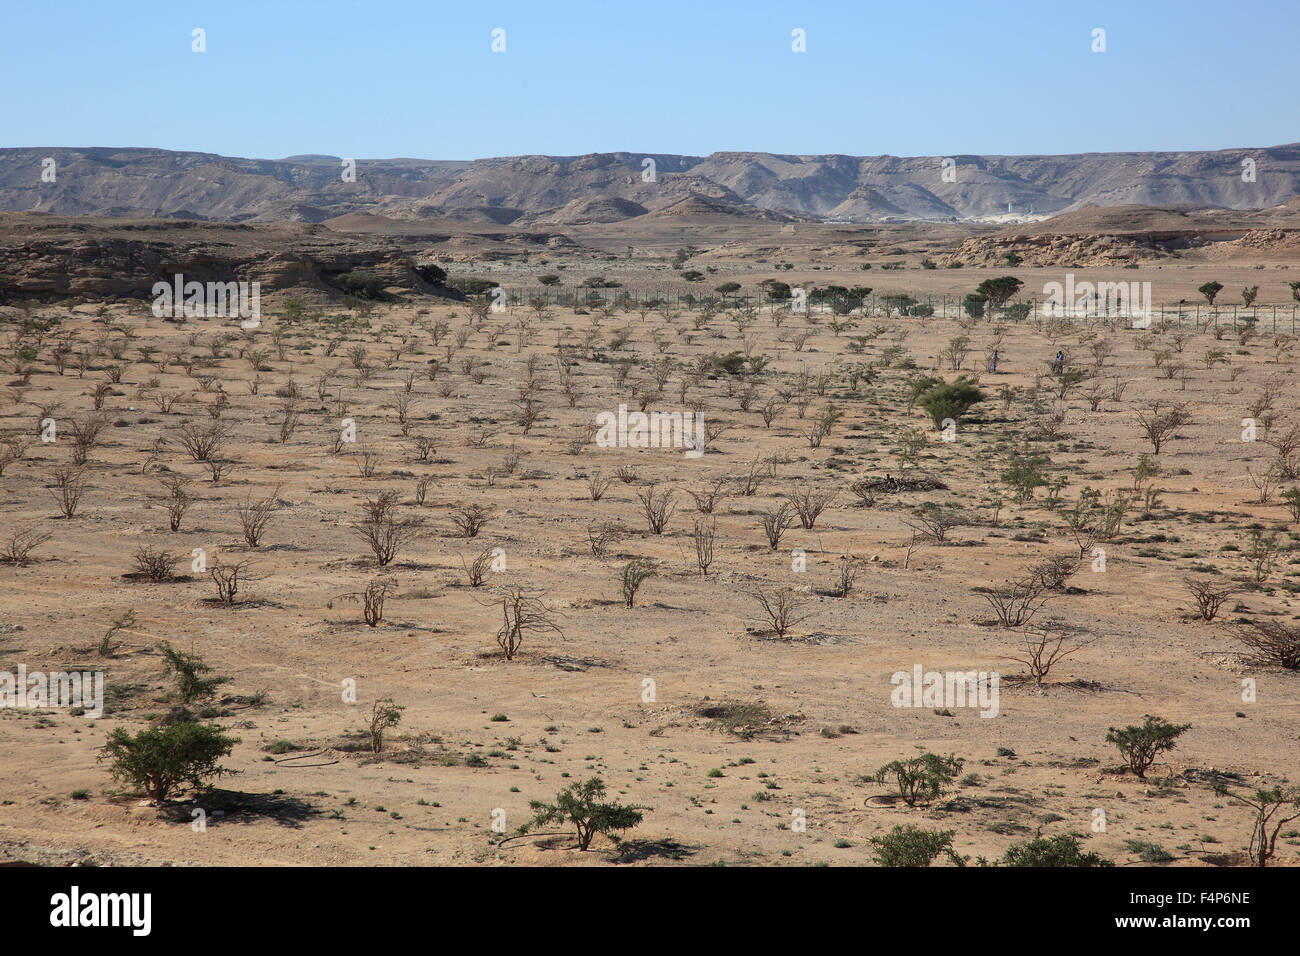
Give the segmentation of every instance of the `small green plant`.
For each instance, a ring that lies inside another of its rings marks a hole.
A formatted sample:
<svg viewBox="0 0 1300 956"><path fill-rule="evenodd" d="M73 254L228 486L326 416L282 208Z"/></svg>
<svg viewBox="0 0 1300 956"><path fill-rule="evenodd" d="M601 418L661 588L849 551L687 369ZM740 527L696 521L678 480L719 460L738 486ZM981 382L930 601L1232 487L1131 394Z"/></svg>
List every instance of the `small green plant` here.
<svg viewBox="0 0 1300 956"><path fill-rule="evenodd" d="M621 572L621 584L623 598L627 608L633 608L635 595L645 581L649 578L657 575L656 570L646 561L637 559L626 563Z"/></svg>
<svg viewBox="0 0 1300 956"><path fill-rule="evenodd" d="M1047 485L1047 477L1045 469L1048 463L1046 456L1025 451L1014 453L1007 467L999 476L1000 480L1011 488L1018 503L1023 504L1033 498L1036 489Z"/></svg>
<svg viewBox="0 0 1300 956"><path fill-rule="evenodd" d="M1147 771L1161 753L1174 749L1177 737L1190 728L1190 724L1174 725L1159 717L1144 715L1143 725L1130 725L1122 729L1109 728L1105 740L1115 745L1124 757L1130 770L1140 779L1144 779Z"/></svg>
<svg viewBox="0 0 1300 956"><path fill-rule="evenodd" d="M205 700L214 696L218 686L231 681L230 677L217 677L205 678L200 675L212 672L212 667L206 663L197 655L176 651L168 642L159 642L159 648L163 654L166 671L175 675L182 702L188 704L197 700Z"/></svg>
<svg viewBox="0 0 1300 956"><path fill-rule="evenodd" d="M1279 549L1276 532L1271 532L1266 534L1258 529L1250 530L1248 544L1242 553L1250 563L1253 579L1256 584L1263 584L1272 573L1278 558Z"/></svg>
<svg viewBox="0 0 1300 956"><path fill-rule="evenodd" d="M586 851L596 834L603 834L617 842L621 833L637 826L643 821L643 812L652 809L646 806L621 804L616 801L605 802L606 788L600 777L596 776L584 782L574 784L558 792L554 803L530 800L530 807L535 817L518 828L521 834L556 823L569 823L577 829L578 849Z"/></svg>
<svg viewBox="0 0 1300 956"><path fill-rule="evenodd" d="M1292 517L1293 522L1300 523L1300 487L1293 486L1284 492L1279 496L1290 512Z"/></svg>
<svg viewBox="0 0 1300 956"><path fill-rule="evenodd" d="M393 702L392 698L378 700L373 703L367 731L370 739L371 749L373 753L381 753L383 745L383 737L386 730L397 725L400 721L404 707Z"/></svg>
<svg viewBox="0 0 1300 956"><path fill-rule="evenodd" d="M1045 839L1040 835L1026 842L1012 845L1006 852L1002 860L1002 865L1012 867L1111 867L1115 864L1095 853L1086 853L1081 850L1079 837L1072 834L1063 834Z"/></svg>
<svg viewBox="0 0 1300 956"><path fill-rule="evenodd" d="M1158 844L1150 841L1134 840L1130 839L1125 841L1129 850L1137 855L1140 860L1145 863L1159 863L1171 861L1176 858Z"/></svg>
<svg viewBox="0 0 1300 956"><path fill-rule="evenodd" d="M875 849L874 856L877 863L885 867L930 867L939 856L945 856L956 866L965 866L965 859L955 852L952 843L955 831L926 830L911 825L905 826L894 826L890 832L882 836L872 837L870 841Z"/></svg>
<svg viewBox="0 0 1300 956"><path fill-rule="evenodd" d="M119 631L131 629L137 623L134 609L129 609L120 616L113 620L110 627L101 639L97 649L100 656L111 657L120 643L114 643L114 638Z"/></svg>
<svg viewBox="0 0 1300 956"><path fill-rule="evenodd" d="M946 757L926 752L916 757L893 761L879 768L871 778L883 786L891 776L895 781L901 798L910 808L918 803L927 804L943 795L961 771L964 761L951 755Z"/></svg>
<svg viewBox="0 0 1300 956"><path fill-rule="evenodd" d="M715 370L731 375L739 375L746 364L746 357L740 351L734 351L724 355L712 355L709 361Z"/></svg>

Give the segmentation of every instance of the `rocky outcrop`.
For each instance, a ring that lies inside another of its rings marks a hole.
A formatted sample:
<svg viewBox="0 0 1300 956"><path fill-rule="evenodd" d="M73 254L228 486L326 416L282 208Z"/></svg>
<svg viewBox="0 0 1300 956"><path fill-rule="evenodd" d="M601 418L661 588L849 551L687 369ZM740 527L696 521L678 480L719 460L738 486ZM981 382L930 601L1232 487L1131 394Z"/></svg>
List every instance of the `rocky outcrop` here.
<svg viewBox="0 0 1300 956"><path fill-rule="evenodd" d="M1009 255L1019 257L1019 264L1028 267L1119 266L1172 257L1174 247L1169 239L1123 236L1038 235L1009 237L978 237L965 239L957 250L942 260L940 265L959 264L966 266L1005 266Z"/></svg>
<svg viewBox="0 0 1300 956"><path fill-rule="evenodd" d="M332 280L340 274L362 270L380 276L389 287L429 294L453 294L426 282L414 269L415 258L395 244L332 235L306 227L251 227L193 223L191 230L178 223L110 223L96 230L83 221L55 220L33 229L0 230L0 299L54 299L63 297L132 298L149 297L155 282L172 280L177 273L201 282L258 281L264 294L291 289L333 290Z"/></svg>

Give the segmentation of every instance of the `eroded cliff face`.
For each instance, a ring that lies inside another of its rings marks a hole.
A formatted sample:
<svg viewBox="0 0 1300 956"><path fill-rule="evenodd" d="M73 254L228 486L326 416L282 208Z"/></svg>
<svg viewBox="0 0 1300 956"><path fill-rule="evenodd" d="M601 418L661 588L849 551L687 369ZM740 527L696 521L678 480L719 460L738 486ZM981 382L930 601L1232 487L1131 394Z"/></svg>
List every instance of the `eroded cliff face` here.
<svg viewBox="0 0 1300 956"><path fill-rule="evenodd" d="M0 217L0 298L54 299L71 296L103 298L148 297L155 282L171 280L177 273L201 282L258 281L264 293L295 289L331 290L334 276L362 270L380 276L388 285L429 294L447 294L424 280L414 269L415 257L396 243L334 234L313 227L291 226L258 227L169 221L93 223L85 220L12 221Z"/></svg>

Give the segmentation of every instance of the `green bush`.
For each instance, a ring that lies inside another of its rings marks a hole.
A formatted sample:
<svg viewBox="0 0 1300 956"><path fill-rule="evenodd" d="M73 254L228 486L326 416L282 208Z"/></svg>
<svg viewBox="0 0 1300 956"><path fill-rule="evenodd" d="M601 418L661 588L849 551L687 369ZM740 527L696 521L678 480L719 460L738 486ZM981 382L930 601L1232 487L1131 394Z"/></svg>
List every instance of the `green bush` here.
<svg viewBox="0 0 1300 956"><path fill-rule="evenodd" d="M1105 740L1115 745L1125 758L1131 771L1140 778L1145 778L1145 774L1160 753L1174 749L1177 737L1190 728L1190 724L1174 725L1159 717L1144 714L1144 723L1140 725L1130 725L1122 729L1109 728Z"/></svg>
<svg viewBox="0 0 1300 956"><path fill-rule="evenodd" d="M902 760L895 760L879 768L871 779L882 785L891 776L895 780L901 797L908 806L914 806L918 803L928 803L944 794L949 784L960 774L964 761L953 756L945 757L931 753L924 753L919 756Z"/></svg>
<svg viewBox="0 0 1300 956"><path fill-rule="evenodd" d="M169 643L160 641L158 645L163 655L166 671L175 675L181 700L186 704L202 699L208 699L214 696L217 687L231 681L229 677L205 678L199 675L212 672L212 668L197 655L176 651Z"/></svg>
<svg viewBox="0 0 1300 956"><path fill-rule="evenodd" d="M1079 838L1075 835L1063 834L1049 838L1037 837L1024 843L1012 845L1006 852L1002 861L1003 865L1013 867L1111 867L1115 864L1095 853L1085 853L1081 850Z"/></svg>
<svg viewBox="0 0 1300 956"><path fill-rule="evenodd" d="M162 802L185 783L197 789L203 787L207 778L227 772L217 761L229 755L238 739L222 735L225 728L184 721L146 730L133 736L121 727L114 728L107 740L100 759L111 759L111 772L115 779L143 790L153 801Z"/></svg>
<svg viewBox="0 0 1300 956"><path fill-rule="evenodd" d="M354 271L337 275L333 280L336 287L346 294L351 295L364 299L377 300L383 297L385 284L384 280L371 273Z"/></svg>
<svg viewBox="0 0 1300 956"><path fill-rule="evenodd" d="M439 287L444 285L447 278L447 272L443 269L435 264L431 263L415 264L413 271L422 279L431 285Z"/></svg>
<svg viewBox="0 0 1300 956"><path fill-rule="evenodd" d="M1033 497L1035 490L1047 484L1046 466L1050 463L1046 456L1025 452L1014 453L1008 466L998 477L1013 490L1019 503L1024 503Z"/></svg>
<svg viewBox="0 0 1300 956"><path fill-rule="evenodd" d="M972 380L965 377L959 377L956 381L934 386L919 396L918 403L930 416L936 428L942 428L945 419L952 419L955 423L975 404L984 400L985 396Z"/></svg>
<svg viewBox="0 0 1300 956"><path fill-rule="evenodd" d="M475 278L465 278L453 281L455 285L467 296L473 296L484 295L499 286L498 282L489 279Z"/></svg>
<svg viewBox="0 0 1300 956"><path fill-rule="evenodd" d="M874 856L877 863L885 867L929 867L942 853L957 866L965 866L965 859L958 855L951 844L955 831L929 831L910 826L894 826L888 834L880 837L872 837L870 841L875 848Z"/></svg>
<svg viewBox="0 0 1300 956"><path fill-rule="evenodd" d="M746 363L746 357L739 351L735 351L722 355L711 355L711 363L714 369L725 372L731 375L737 375L742 371Z"/></svg>
<svg viewBox="0 0 1300 956"><path fill-rule="evenodd" d="M1000 308L1016 294L1023 285L1023 281L1011 276L1003 276L984 280L980 283L976 290L975 295L983 297L992 308Z"/></svg>
<svg viewBox="0 0 1300 956"><path fill-rule="evenodd" d="M596 834L604 834L617 842L619 833L638 826L644 818L641 811L652 809L644 806L626 805L615 802L604 802L606 791L603 781L598 776L581 783L576 783L558 793L554 804L538 801L530 801L530 807L535 814L534 818L521 826L519 832L526 833L533 829L558 823L571 823L577 831L578 849L586 851Z"/></svg>
<svg viewBox="0 0 1300 956"><path fill-rule="evenodd" d="M791 297L792 293L791 286L787 283L774 280L766 280L760 284L766 289L767 298L773 302L788 301Z"/></svg>

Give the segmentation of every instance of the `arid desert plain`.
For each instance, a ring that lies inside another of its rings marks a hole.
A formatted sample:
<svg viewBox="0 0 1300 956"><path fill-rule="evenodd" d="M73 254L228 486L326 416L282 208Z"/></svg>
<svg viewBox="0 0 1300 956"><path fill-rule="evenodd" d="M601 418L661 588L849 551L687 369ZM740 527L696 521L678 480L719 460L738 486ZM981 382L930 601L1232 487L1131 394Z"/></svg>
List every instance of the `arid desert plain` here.
<svg viewBox="0 0 1300 956"><path fill-rule="evenodd" d="M354 295L319 285L262 292L260 320L155 313L148 298L12 296L0 312L4 388L0 395L0 671L102 672L103 710L0 708L0 860L50 864L862 865L877 862L876 840L900 826L952 832L951 848L969 863L1002 861L1013 845L1064 834L1116 865L1248 866L1254 812L1232 798L1296 780L1299 730L1300 416L1293 284L1300 276L1296 231L1228 238L1178 255L1095 259L1099 241L1043 263L975 239L893 229L870 253L841 240L848 227L773 227L763 241L669 230L644 241L610 230L571 249L432 255L448 276L432 295L355 280ZM179 720L201 721L237 740L210 786L156 800L111 775L106 739ZM597 776L610 799L643 808L640 824L579 849L567 824L520 829L540 802ZM1044 287L1070 281L1151 283L1152 314L1046 314ZM1150 715L1187 729L1138 776L1107 736ZM928 754L958 758L937 794L907 802L887 765ZM981 700L909 694L934 673L978 674ZM1007 302L963 303L985 280L1019 279ZM1300 825L1280 831L1271 865L1300 863ZM978 389L979 401L936 406L933 389L958 383ZM658 412L654 443L615 425ZM163 652L203 665L188 691ZM1213 306L1198 288L1223 284Z"/></svg>

